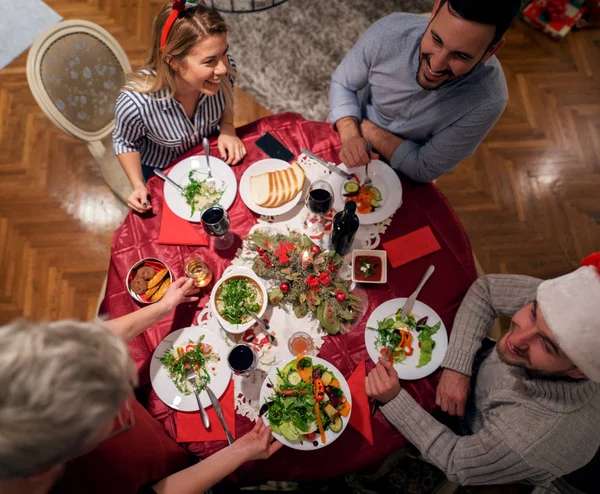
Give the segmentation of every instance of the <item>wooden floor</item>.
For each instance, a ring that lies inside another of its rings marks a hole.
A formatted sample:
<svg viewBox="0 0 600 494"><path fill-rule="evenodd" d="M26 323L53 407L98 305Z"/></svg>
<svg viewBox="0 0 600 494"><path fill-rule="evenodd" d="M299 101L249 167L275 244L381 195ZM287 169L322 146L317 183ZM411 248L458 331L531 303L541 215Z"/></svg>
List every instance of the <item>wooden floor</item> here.
<svg viewBox="0 0 600 494"><path fill-rule="evenodd" d="M500 56L509 82L510 98L508 109L474 157L437 182L458 212L486 272L517 272L548 278L573 269L585 254L600 249L600 67L600 31L575 32L558 44L521 23L510 32ZM97 298L108 265L111 237L125 211L103 182L85 145L61 133L52 125L37 106L26 84L26 53L0 72L0 170L3 186L0 191L0 323L22 316L36 319L89 318L94 315ZM125 48L134 68L144 60L152 17L164 0L137 3L126 0L45 0L64 18L83 18L99 24L114 35ZM237 90L236 124L240 125L269 114L248 95Z"/></svg>

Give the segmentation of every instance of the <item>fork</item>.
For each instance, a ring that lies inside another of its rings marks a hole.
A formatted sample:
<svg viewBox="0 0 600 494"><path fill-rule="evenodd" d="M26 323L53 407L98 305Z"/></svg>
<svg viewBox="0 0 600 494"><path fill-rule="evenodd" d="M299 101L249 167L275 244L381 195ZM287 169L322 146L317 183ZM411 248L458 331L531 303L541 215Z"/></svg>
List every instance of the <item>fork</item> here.
<svg viewBox="0 0 600 494"><path fill-rule="evenodd" d="M372 145L370 141L366 139L366 151L369 158L369 162L367 162L365 169L365 178L363 184L365 186L371 186L372 182L372 180L368 175L368 168L370 160L370 157L372 149Z"/></svg>
<svg viewBox="0 0 600 494"><path fill-rule="evenodd" d="M208 175L206 179L206 183L214 182L216 178L212 177L210 162L210 157L209 159L210 153L209 142L207 138L205 136L202 141L203 147L205 154L207 166Z"/></svg>
<svg viewBox="0 0 600 494"><path fill-rule="evenodd" d="M199 394L196 388L196 374L193 370L187 373L187 379L188 382L191 386L197 401L198 407L199 405L199 410L204 427L208 430L210 427L210 420L208 416L206 411L202 405L200 399Z"/></svg>

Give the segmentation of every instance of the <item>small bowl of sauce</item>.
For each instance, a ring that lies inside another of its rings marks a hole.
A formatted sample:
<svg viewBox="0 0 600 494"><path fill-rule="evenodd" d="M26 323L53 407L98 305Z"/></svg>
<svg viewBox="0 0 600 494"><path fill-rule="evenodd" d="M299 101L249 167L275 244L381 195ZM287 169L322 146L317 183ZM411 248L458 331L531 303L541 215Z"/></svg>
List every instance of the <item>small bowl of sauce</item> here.
<svg viewBox="0 0 600 494"><path fill-rule="evenodd" d="M352 256L352 281L360 283L387 283L387 253L383 250L354 250Z"/></svg>

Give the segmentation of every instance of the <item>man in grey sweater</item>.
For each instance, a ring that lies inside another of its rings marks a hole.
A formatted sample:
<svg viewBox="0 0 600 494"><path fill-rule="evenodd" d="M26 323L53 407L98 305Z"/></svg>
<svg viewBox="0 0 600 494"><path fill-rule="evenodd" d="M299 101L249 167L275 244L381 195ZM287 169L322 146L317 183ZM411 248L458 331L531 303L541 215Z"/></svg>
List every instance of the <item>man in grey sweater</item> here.
<svg viewBox="0 0 600 494"><path fill-rule="evenodd" d="M463 484L498 484L523 481L546 487L551 481L583 466L591 460L600 446L600 293L600 254L596 254L595 266L587 266L554 280L544 281L525 276L507 275L488 275L477 280L468 291L456 316L437 392L436 404L451 415L464 415L459 436L421 408L401 385L392 364L382 359L366 379L366 394L385 404L380 408L386 418L412 443L418 448L425 459L439 467L450 480ZM482 340L495 319L502 316L512 317L510 330L490 351L478 354Z"/></svg>
<svg viewBox="0 0 600 494"><path fill-rule="evenodd" d="M425 17L412 14L395 13L378 21L369 28L342 61L332 76L329 96L330 112L329 119L337 128L341 141L340 159L348 166L364 166L369 160L366 150L366 139L397 170L418 181L430 181L455 167L460 161L472 155L504 110L508 99L507 85L499 62L494 55L504 42L503 35L519 12L520 0L436 0L430 23Z"/></svg>

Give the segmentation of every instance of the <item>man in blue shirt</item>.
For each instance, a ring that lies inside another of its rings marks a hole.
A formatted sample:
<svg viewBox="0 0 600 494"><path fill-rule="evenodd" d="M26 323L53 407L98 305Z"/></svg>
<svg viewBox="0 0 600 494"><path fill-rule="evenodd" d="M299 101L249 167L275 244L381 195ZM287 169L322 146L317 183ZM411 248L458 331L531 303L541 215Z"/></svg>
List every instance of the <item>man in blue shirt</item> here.
<svg viewBox="0 0 600 494"><path fill-rule="evenodd" d="M368 29L342 61L332 76L329 97L331 122L337 127L342 143L339 157L347 166L361 166L368 162L366 141L397 170L418 181L430 181L451 170L462 160L472 155L504 110L508 97L506 82L500 63L494 55L504 43L503 35L520 11L520 0L436 0L430 20L420 15L396 13L379 20Z"/></svg>

